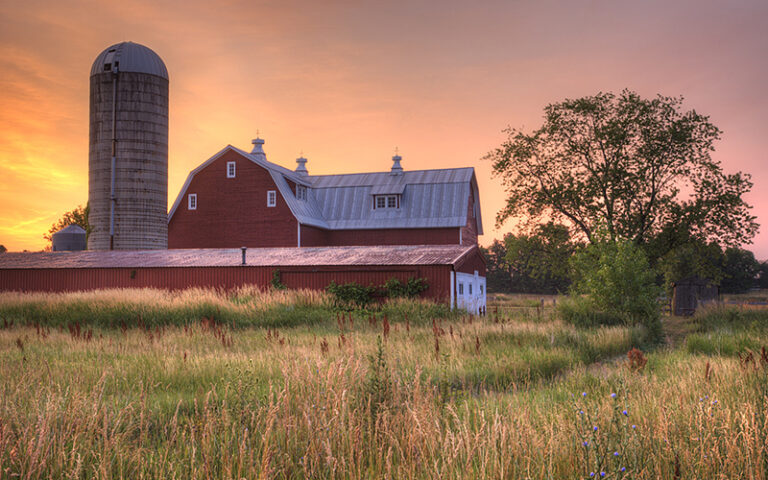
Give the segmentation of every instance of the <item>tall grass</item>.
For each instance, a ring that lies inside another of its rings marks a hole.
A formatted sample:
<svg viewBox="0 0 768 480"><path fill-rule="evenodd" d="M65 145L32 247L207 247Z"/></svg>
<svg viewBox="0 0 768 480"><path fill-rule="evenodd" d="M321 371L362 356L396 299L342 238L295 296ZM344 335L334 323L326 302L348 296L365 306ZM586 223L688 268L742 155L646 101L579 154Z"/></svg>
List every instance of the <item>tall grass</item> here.
<svg viewBox="0 0 768 480"><path fill-rule="evenodd" d="M557 319L450 317L433 321L413 321L409 310L385 325L380 312L329 320L319 325L236 328L224 323L185 321L178 326L127 329L94 327L91 336L55 326L12 326L0 329L0 478L584 478L604 470L607 478L767 478L768 466L768 433L765 413L768 402L768 363L755 356L749 362L734 356L694 354L685 347L646 352L648 361L643 370L630 369L622 356L644 338L642 328L576 328ZM253 304L252 292L213 300L236 306ZM161 295L156 299L166 307L171 298Z"/></svg>

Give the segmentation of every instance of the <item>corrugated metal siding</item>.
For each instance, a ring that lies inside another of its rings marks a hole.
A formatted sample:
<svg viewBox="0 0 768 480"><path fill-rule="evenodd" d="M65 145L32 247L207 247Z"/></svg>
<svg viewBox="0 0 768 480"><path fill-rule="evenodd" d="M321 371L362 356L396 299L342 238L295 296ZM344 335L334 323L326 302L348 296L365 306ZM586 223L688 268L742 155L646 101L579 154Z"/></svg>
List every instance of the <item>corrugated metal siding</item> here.
<svg viewBox="0 0 768 480"><path fill-rule="evenodd" d="M229 267L121 268L43 269L12 269L0 271L0 291L34 291L57 292L90 290L112 288L155 288L177 290L195 287L206 287L230 289L245 285L254 285L264 288L269 286L275 269L280 269L282 281L289 287L322 290L332 281L339 283L356 282L365 285L371 284L379 285L394 277L404 281L411 277L426 278L430 288L422 296L445 302L449 296L449 279L450 265L411 267L359 267L352 269L345 267L316 268L312 267Z"/></svg>

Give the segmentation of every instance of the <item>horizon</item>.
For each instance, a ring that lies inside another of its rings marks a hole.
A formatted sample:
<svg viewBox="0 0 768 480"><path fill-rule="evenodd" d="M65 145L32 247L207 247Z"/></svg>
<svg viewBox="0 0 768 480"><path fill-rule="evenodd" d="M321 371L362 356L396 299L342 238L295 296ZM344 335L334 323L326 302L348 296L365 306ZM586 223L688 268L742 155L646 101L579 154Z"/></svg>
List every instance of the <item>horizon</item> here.
<svg viewBox="0 0 768 480"><path fill-rule="evenodd" d="M151 48L164 60L170 75L169 167L168 208L173 203L189 172L229 144L249 152L250 140L260 134L269 161L293 170L295 158L305 156L310 175L388 171L397 147L405 170L475 167L485 228L479 244L486 246L514 228L509 223L497 230L493 220L506 199L500 181L491 177L491 164L481 158L506 140L505 127L531 131L541 125L545 105L602 91L634 90L646 98L660 95L685 97L683 109L704 113L723 133L713 155L727 173L743 171L752 175L753 189L746 197L759 221L768 214L768 172L762 171L768 145L760 121L768 102L762 92L768 72L768 62L760 61L768 43L765 33L768 6L754 0L730 4L690 1L677 4L593 1L561 6L554 2L514 5L498 2L473 8L460 2L364 4L336 1L319 6L309 1L267 6L234 1L221 8L197 0L178 10L172 3L139 2L130 6L86 1L75 6L46 1L0 6L0 149L1 201L0 242L10 251L41 250L47 243L42 236L64 213L88 202L88 78L93 61L105 48L121 41L133 41ZM761 260L768 258L768 230L762 229L748 248Z"/></svg>

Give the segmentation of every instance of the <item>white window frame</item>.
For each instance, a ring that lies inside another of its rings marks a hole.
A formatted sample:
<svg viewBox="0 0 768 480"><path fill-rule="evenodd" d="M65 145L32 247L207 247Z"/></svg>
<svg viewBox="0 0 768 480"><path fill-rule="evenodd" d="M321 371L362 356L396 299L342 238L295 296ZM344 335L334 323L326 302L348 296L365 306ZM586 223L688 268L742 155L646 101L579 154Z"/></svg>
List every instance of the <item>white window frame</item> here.
<svg viewBox="0 0 768 480"><path fill-rule="evenodd" d="M472 295L473 293L473 284L471 283L469 283L469 295Z"/></svg>
<svg viewBox="0 0 768 480"><path fill-rule="evenodd" d="M464 283L462 282L461 281L458 285L458 295L464 295Z"/></svg>
<svg viewBox="0 0 768 480"><path fill-rule="evenodd" d="M374 209L395 209L399 208L399 202L398 195L374 195Z"/></svg>
<svg viewBox="0 0 768 480"><path fill-rule="evenodd" d="M197 194L189 194L188 197L188 210L196 210L197 208Z"/></svg>
<svg viewBox="0 0 768 480"><path fill-rule="evenodd" d="M297 185L296 188L296 195L297 199L306 201L307 199L307 187L302 185Z"/></svg>
<svg viewBox="0 0 768 480"><path fill-rule="evenodd" d="M271 190L267 192L267 207L276 207L277 201L277 195L275 190Z"/></svg>
<svg viewBox="0 0 768 480"><path fill-rule="evenodd" d="M234 161L229 161L231 162L227 162L227 166L226 175L227 178L236 178L236 162Z"/></svg>

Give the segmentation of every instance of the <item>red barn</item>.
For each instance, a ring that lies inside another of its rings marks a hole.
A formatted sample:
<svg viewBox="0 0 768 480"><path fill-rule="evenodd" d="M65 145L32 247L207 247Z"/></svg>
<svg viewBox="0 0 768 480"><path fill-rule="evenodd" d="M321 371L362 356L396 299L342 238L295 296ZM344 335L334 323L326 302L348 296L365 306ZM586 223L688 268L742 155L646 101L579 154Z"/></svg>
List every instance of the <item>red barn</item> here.
<svg viewBox="0 0 768 480"><path fill-rule="evenodd" d="M262 147L264 140L256 139L251 154L229 145L190 173L168 215L168 245L171 249L190 248L288 247L371 245L477 245L477 235L483 234L477 182L473 168L404 171L400 165L401 157L394 156L391 171L384 172L313 176L308 174L303 157L297 160L298 167L293 171L268 161Z"/></svg>
<svg viewBox="0 0 768 480"><path fill-rule="evenodd" d="M444 245L420 246L376 246L287 248L225 249L183 249L169 250L6 253L0 255L0 291L74 291L110 288L140 288L183 289L193 287L207 287L232 289L245 284L268 288L275 272L279 269L280 281L290 288L323 289L331 282L381 285L393 277L404 282L411 278L425 278L428 286L421 296L478 312L485 306L485 262L477 246Z"/></svg>

